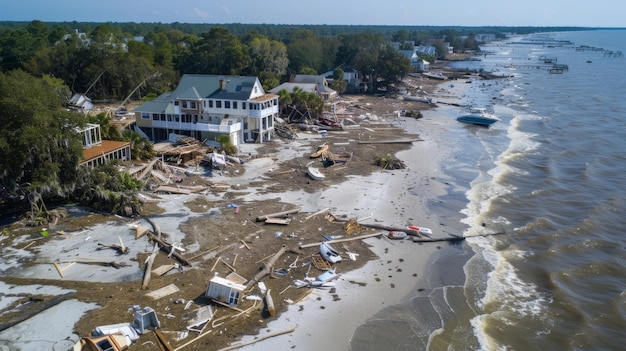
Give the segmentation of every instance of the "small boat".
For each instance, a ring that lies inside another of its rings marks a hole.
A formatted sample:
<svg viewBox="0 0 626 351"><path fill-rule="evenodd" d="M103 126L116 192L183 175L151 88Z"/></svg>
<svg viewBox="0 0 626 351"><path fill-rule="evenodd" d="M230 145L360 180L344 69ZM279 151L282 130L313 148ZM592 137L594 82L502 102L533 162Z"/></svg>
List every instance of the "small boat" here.
<svg viewBox="0 0 626 351"><path fill-rule="evenodd" d="M472 107L469 112L470 113L457 117L457 121L470 124L485 126L487 127L500 120L500 119L493 115L487 112L485 108Z"/></svg>
<svg viewBox="0 0 626 351"><path fill-rule="evenodd" d="M307 172L308 175L311 179L316 180L324 180L325 178L325 176L320 172L318 168L314 167L308 167Z"/></svg>
<svg viewBox="0 0 626 351"><path fill-rule="evenodd" d="M427 103L429 104L432 103L432 99L430 98L413 95L407 94L403 94L402 97L405 101L413 101Z"/></svg>
<svg viewBox="0 0 626 351"><path fill-rule="evenodd" d="M405 232L399 231L389 231L387 236L389 239L400 240L404 239L408 236Z"/></svg>
<svg viewBox="0 0 626 351"><path fill-rule="evenodd" d="M444 80L447 78L440 72L423 72L425 73L420 73L424 76L431 79Z"/></svg>
<svg viewBox="0 0 626 351"><path fill-rule="evenodd" d="M327 261L332 263L336 263L342 260L342 259L338 252L327 243L323 241L320 245L320 253L323 258Z"/></svg>
<svg viewBox="0 0 626 351"><path fill-rule="evenodd" d="M421 235L428 236L426 237L431 237L432 235L432 230L428 228L410 225L410 226L406 227L409 229L417 232Z"/></svg>

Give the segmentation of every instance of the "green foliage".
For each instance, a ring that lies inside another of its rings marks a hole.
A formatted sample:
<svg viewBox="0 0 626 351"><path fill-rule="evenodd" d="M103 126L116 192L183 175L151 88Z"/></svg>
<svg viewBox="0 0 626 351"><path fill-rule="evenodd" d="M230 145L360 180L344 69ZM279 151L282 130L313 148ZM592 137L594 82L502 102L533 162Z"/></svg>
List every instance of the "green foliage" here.
<svg viewBox="0 0 626 351"><path fill-rule="evenodd" d="M217 140L220 144L221 149L228 155L233 155L237 153L238 151L236 147L231 141L229 136L225 134L220 134L222 135L218 136L218 140Z"/></svg>
<svg viewBox="0 0 626 351"><path fill-rule="evenodd" d="M132 159L141 160L147 160L151 159L156 156L156 152L154 151L153 146L148 139L144 138L138 133L129 129L125 129L122 133L122 140L125 141L130 142L131 154Z"/></svg>
<svg viewBox="0 0 626 351"><path fill-rule="evenodd" d="M116 166L112 163L108 163L92 169L81 168L78 183L71 195L72 199L82 205L94 208L99 210L127 216L141 213L141 203L137 195L138 190L142 189L143 183L134 178L127 172L119 172Z"/></svg>
<svg viewBox="0 0 626 351"><path fill-rule="evenodd" d="M0 185L10 193L18 192L21 184L30 184L31 190L38 190L43 196L61 194L72 185L76 174L77 165L82 155L81 135L76 130L85 124L80 115L68 112L63 109L63 99L59 96L57 87L50 84L49 80L35 78L25 72L17 70L4 74L0 74L0 124L4 127L0 128L0 152L3 156L0 160Z"/></svg>
<svg viewBox="0 0 626 351"><path fill-rule="evenodd" d="M385 155L387 156L375 156L374 159L374 164L385 169L402 169L406 168L405 164L401 161L396 158L392 155L390 154Z"/></svg>

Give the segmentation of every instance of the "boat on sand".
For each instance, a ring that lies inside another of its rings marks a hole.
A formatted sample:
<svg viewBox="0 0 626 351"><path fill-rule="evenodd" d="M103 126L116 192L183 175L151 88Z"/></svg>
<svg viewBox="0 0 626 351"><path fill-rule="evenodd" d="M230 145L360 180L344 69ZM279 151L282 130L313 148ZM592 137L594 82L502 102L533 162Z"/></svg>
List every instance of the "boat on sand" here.
<svg viewBox="0 0 626 351"><path fill-rule="evenodd" d="M477 125L486 126L487 127L500 120L495 115L488 113L485 108L474 107L470 109L469 113L457 117L457 120L460 122Z"/></svg>
<svg viewBox="0 0 626 351"><path fill-rule="evenodd" d="M428 228L415 226L413 225L409 225L407 228L414 231L418 232L419 234L427 237L431 237L432 235L432 230Z"/></svg>

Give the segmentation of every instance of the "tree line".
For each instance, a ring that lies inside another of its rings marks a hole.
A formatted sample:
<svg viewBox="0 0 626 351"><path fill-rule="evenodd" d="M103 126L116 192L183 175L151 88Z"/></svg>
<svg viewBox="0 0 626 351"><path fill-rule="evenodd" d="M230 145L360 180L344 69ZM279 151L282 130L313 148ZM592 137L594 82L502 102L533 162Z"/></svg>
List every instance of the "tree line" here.
<svg viewBox="0 0 626 351"><path fill-rule="evenodd" d="M96 23L65 22L61 23L45 23L37 20L27 23L0 23L0 72L21 69L37 77L48 75L63 80L72 93L86 93L94 100L123 100L148 77L152 77L138 91L137 98L149 91L158 94L172 89L182 74L190 73L258 76L266 89L274 88L294 73L307 73L320 74L331 70L340 65L347 65L368 75L375 74L384 85L399 79L411 69L408 60L399 52L391 47L391 41L404 42L411 41L417 45L437 45L446 41L459 50L479 48L473 36L484 28L397 27L393 26L322 26L256 25L231 24L217 25L202 24Z"/></svg>
<svg viewBox="0 0 626 351"><path fill-rule="evenodd" d="M175 88L181 75L186 73L258 76L266 90L277 86L293 73L317 74L329 71L340 65L346 65L362 72L382 87L400 79L410 71L408 59L391 46L391 41L403 42L412 41L417 45L446 40L461 50L478 48L471 30L456 28L431 28L425 29L365 26L329 26L219 25L107 23L48 23L33 21L28 23L0 22L0 156L0 206L34 195L46 201L74 202L110 212L131 214L140 212L140 204L135 195L142 185L126 173L119 173L114 165L107 165L91 170L78 166L82 153L81 135L76 132L88 123L100 123L104 139L130 141L133 156L146 159L153 156L149 143L130 130L119 132L109 124L106 115L88 117L66 111L65 104L74 93L82 93L94 100L125 100L135 91L141 97L157 95ZM280 94L282 106L302 104L314 110L321 110L322 104L300 91L289 94ZM342 71L335 69L332 76L340 80Z"/></svg>

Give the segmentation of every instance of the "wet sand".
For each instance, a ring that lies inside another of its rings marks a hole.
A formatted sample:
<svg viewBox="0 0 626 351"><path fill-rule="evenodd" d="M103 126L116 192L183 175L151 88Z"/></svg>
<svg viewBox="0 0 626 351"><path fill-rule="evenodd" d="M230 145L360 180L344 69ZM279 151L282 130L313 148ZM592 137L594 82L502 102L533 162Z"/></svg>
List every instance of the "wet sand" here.
<svg viewBox="0 0 626 351"><path fill-rule="evenodd" d="M354 271L343 272L340 265L337 272L342 274L333 292L320 290L315 291L305 299L293 305L276 320L266 324L261 320L259 336L245 336L241 342L296 326L294 332L266 340L242 349L259 350L296 348L302 350L324 349L329 350L348 350L355 329L385 307L394 305L415 295L416 289L429 289L425 278L433 275L432 262L440 248L435 243L419 244L407 240L393 241L378 237L365 240L377 258L366 263L364 267ZM435 213L429 213L426 205L428 201L446 193L445 179L441 178L439 165L450 155L450 147L441 143L441 133L445 133L447 121L438 120L439 111L435 110L425 111L423 120L399 117L393 121L412 133L419 134L423 141L415 142L410 150L400 152L397 156L407 164L407 169L376 172L369 176L350 176L348 180L318 192L310 193L297 191L271 195L279 196L282 202L302 204L302 212L313 213L325 207L359 218L373 216L371 220L398 225L416 225L432 228L435 237L447 235L441 225L444 221ZM256 165L258 171L271 169L275 163L269 160L260 160ZM251 201L264 200L258 194L252 193L246 197ZM231 182L245 182L244 178L229 178ZM255 171L250 169L245 175L254 177ZM180 204L174 204L172 210L180 211ZM288 152L282 152L280 157L291 157ZM173 228L166 228L167 232L176 232ZM447 92L452 96L461 92ZM7 338L13 338L9 331Z"/></svg>

